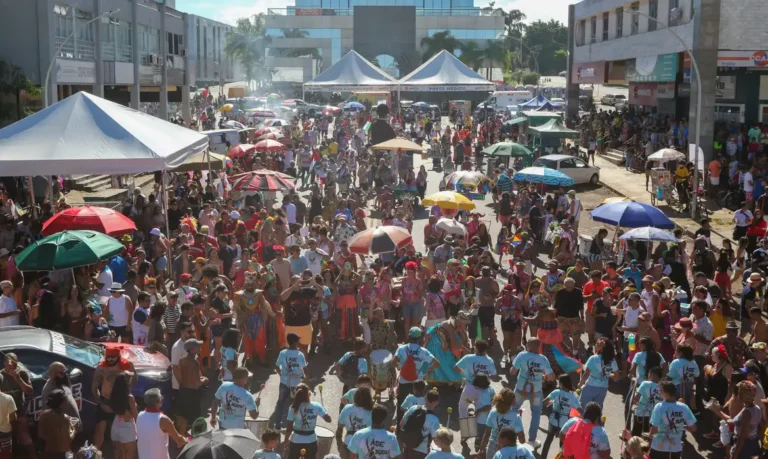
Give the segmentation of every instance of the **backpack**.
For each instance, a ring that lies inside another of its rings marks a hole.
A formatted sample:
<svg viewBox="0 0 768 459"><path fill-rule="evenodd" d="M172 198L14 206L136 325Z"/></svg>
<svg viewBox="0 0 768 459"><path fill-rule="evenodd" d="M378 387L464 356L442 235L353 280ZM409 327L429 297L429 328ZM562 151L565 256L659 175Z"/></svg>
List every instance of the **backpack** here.
<svg viewBox="0 0 768 459"><path fill-rule="evenodd" d="M400 377L409 382L415 382L418 378L418 370L416 367L416 362L414 356L415 352L410 351L410 345L406 349L407 356L405 361L402 366L400 372Z"/></svg>
<svg viewBox="0 0 768 459"><path fill-rule="evenodd" d="M343 363L340 370L340 378L347 384L355 385L359 375L358 364L359 357L355 354L351 354Z"/></svg>
<svg viewBox="0 0 768 459"><path fill-rule="evenodd" d="M585 458L590 456L590 449L592 429L595 425L588 422L580 418L565 436L563 446L563 455L564 459Z"/></svg>
<svg viewBox="0 0 768 459"><path fill-rule="evenodd" d="M423 428L426 421L426 417L429 412L424 406L417 406L414 411L406 420L402 430L402 439L407 448L413 449L419 446L423 442L425 438L422 434Z"/></svg>

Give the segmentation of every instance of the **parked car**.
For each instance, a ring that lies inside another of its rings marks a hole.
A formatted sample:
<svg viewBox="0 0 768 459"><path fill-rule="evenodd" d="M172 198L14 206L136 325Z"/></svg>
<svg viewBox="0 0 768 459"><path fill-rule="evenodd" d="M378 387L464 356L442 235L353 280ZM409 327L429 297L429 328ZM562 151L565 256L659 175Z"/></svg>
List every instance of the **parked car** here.
<svg viewBox="0 0 768 459"><path fill-rule="evenodd" d="M607 105L611 106L616 105L617 102L624 101L628 98L621 94L605 94L601 99L601 105Z"/></svg>
<svg viewBox="0 0 768 459"><path fill-rule="evenodd" d="M147 352L144 347L117 343L96 343L84 341L62 333L26 326L0 327L0 353L14 352L19 359L19 364L30 373L34 394L33 398L27 398L26 409L30 419L38 420L46 405L41 396L43 388L48 378L48 367L54 362L61 362L66 366L71 382L71 388L80 412L84 431L92 431L95 426L96 402L92 394L92 384L97 366L103 360L106 348L119 347L123 358L133 363L137 373L137 382L132 392L138 402L143 405L143 395L146 390L159 387L163 393L168 394L171 389L171 377L170 362L163 354ZM170 409L170 396L164 402L164 410Z"/></svg>
<svg viewBox="0 0 768 459"><path fill-rule="evenodd" d="M594 185L598 183L600 169L595 166L590 166L581 159L570 155L555 154L543 156L534 161L533 166L538 167L545 167L559 171L572 178L576 184L590 183Z"/></svg>

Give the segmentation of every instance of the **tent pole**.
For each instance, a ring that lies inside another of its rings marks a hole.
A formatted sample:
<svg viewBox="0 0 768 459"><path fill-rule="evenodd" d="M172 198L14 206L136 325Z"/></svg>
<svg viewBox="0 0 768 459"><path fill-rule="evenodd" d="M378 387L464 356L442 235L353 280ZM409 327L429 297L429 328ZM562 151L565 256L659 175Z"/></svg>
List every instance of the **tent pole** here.
<svg viewBox="0 0 768 459"><path fill-rule="evenodd" d="M27 176L27 181L29 190L30 202L30 207L33 219L36 219L37 217L36 205L35 200L33 184L33 180L32 176Z"/></svg>
<svg viewBox="0 0 768 459"><path fill-rule="evenodd" d="M206 150L206 153L208 165L208 172L210 178L211 170L211 161L210 152L210 148Z"/></svg>
<svg viewBox="0 0 768 459"><path fill-rule="evenodd" d="M166 235L169 242L166 255L168 260L167 264L169 273L169 279L173 279L172 266L172 255L170 243L171 236L169 228L169 215L167 204L164 208L165 218L165 223ZM161 189L162 197L161 202L167 199L166 196L165 176L167 172L164 169L161 178Z"/></svg>

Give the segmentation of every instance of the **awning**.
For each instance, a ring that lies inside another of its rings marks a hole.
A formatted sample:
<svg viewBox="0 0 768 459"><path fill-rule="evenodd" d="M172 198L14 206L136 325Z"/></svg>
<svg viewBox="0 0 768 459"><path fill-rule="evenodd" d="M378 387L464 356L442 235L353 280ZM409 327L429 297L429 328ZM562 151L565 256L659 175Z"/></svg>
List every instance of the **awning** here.
<svg viewBox="0 0 768 459"><path fill-rule="evenodd" d="M526 117L516 117L518 118L511 119L504 122L504 125L508 125L508 126L520 124L528 120L527 119Z"/></svg>
<svg viewBox="0 0 768 459"><path fill-rule="evenodd" d="M447 92L480 91L492 91L497 86L484 78L466 65L448 51L443 50L399 81L399 90L404 91Z"/></svg>
<svg viewBox="0 0 768 459"><path fill-rule="evenodd" d="M337 62L310 81L303 85L304 90L308 92L331 92L374 91L387 92L392 91L396 84L395 79L381 70L355 51L350 51Z"/></svg>

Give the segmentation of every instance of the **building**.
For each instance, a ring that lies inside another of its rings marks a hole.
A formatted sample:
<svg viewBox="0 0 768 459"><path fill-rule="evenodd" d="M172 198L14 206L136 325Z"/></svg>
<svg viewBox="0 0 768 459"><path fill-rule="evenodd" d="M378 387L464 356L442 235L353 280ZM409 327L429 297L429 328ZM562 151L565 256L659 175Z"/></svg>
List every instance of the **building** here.
<svg viewBox="0 0 768 459"><path fill-rule="evenodd" d="M698 85L687 50L691 51L700 70L702 103L701 108L701 146L706 154L711 155L715 121L743 123L768 122L768 25L762 19L764 13L768 13L768 3L763 0L642 0L631 2L619 0L583 0L569 7L569 97L575 96L575 84L597 84L608 83L629 85L629 103L659 113L688 119L692 143L696 124Z"/></svg>
<svg viewBox="0 0 768 459"><path fill-rule="evenodd" d="M497 39L504 31L504 19L500 11L475 7L474 0L296 0L295 6L284 9L269 9L266 18L266 33L270 38L267 47L266 65L278 71L272 81L298 85L309 80L336 62L350 50L354 50L370 60L375 60L383 70L395 76L403 76L421 64L421 40L441 31L448 31L460 41L476 41L482 48L491 40Z"/></svg>
<svg viewBox="0 0 768 459"><path fill-rule="evenodd" d="M190 113L181 106L189 103L190 86L197 83L216 84L232 81L235 75L232 60L225 57L223 51L230 26L174 10L175 0L166 0L164 21L161 12L163 0L30 0L15 3L13 8L6 8L0 18L0 58L20 66L32 83L43 86L50 65L48 99L49 105L78 91L85 91L162 117L161 101L166 100L170 116L179 112ZM110 12L98 20L93 19Z"/></svg>

